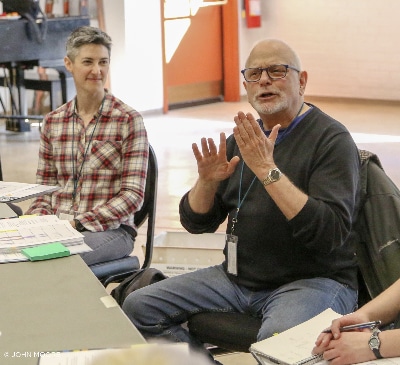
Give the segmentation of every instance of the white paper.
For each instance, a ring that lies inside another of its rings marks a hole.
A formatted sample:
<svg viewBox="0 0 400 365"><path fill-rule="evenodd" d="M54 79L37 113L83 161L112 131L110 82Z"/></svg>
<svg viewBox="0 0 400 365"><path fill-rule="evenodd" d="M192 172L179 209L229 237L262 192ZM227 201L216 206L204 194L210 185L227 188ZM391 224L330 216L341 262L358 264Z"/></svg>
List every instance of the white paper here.
<svg viewBox="0 0 400 365"><path fill-rule="evenodd" d="M42 216L36 216L21 218L8 219L0 220L0 263L22 261L27 261L26 256L21 253L21 249L28 247L34 247L42 244L59 242L68 247L71 254L86 252L91 250L84 242L82 233L75 230L68 221L60 220L56 215L44 215Z"/></svg>
<svg viewBox="0 0 400 365"><path fill-rule="evenodd" d="M321 331L327 328L331 325L332 320L342 316L331 309L328 309L307 321L302 323L279 334L253 344L250 350L255 357L264 365L289 364L294 364L300 362L305 359L311 359L312 356L311 351L315 345L315 341ZM388 358L362 363L364 365L400 365L400 357ZM328 365L329 361L319 360L314 360L316 365Z"/></svg>
<svg viewBox="0 0 400 365"><path fill-rule="evenodd" d="M92 363L98 356L103 356L103 355L117 351L121 351L118 349L100 349L96 350L80 351L62 352L46 353L40 356L39 365L88 365Z"/></svg>
<svg viewBox="0 0 400 365"><path fill-rule="evenodd" d="M59 189L59 186L50 186L37 184L33 184L13 182L8 182L0 181L0 202L15 202L19 201L40 195L47 194Z"/></svg>
<svg viewBox="0 0 400 365"><path fill-rule="evenodd" d="M143 359L148 357L150 353L159 351L164 356L172 355L173 357L189 356L189 348L187 343L173 343L169 344L142 344L134 345L130 348L118 349L99 349L75 351L59 352L44 354L40 356L39 363L38 365L90 365L99 357L113 353L121 355L123 354L122 358L126 360L128 358L132 360L131 364L135 364L135 358L139 358L141 359L140 363L143 363ZM120 357L118 364L126 363L126 361L122 361Z"/></svg>
<svg viewBox="0 0 400 365"><path fill-rule="evenodd" d="M329 308L323 312L307 321L304 322L281 333L261 341L252 344L250 349L254 356L261 359L269 357L283 364L294 364L306 359L312 357L312 350L315 345L315 341L321 331L330 326L333 320L342 316Z"/></svg>

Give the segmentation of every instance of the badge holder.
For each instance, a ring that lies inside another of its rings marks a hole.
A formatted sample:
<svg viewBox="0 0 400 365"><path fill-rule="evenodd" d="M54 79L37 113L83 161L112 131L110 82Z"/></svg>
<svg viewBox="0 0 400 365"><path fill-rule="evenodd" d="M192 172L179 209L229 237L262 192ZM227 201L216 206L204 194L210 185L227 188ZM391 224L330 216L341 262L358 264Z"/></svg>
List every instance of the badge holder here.
<svg viewBox="0 0 400 365"><path fill-rule="evenodd" d="M237 269L237 251L238 237L232 234L228 234L226 235L227 255L227 269L228 273L229 273L236 276L238 274Z"/></svg>
<svg viewBox="0 0 400 365"><path fill-rule="evenodd" d="M78 214L78 212L71 210L70 211L66 210L58 209L56 213L56 215L59 219L63 220L72 221L75 219Z"/></svg>

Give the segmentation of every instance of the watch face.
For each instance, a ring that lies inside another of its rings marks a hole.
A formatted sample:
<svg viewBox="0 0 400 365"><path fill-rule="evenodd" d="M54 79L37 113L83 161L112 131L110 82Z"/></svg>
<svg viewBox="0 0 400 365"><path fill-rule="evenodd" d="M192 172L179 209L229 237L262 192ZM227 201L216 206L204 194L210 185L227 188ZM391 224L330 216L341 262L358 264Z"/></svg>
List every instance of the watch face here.
<svg viewBox="0 0 400 365"><path fill-rule="evenodd" d="M376 338L371 338L369 342L370 346L374 348L377 348L379 344L379 340Z"/></svg>
<svg viewBox="0 0 400 365"><path fill-rule="evenodd" d="M264 185L265 186L270 184L279 180L281 176L281 173L279 169L276 168L274 169L269 170L268 175L262 182Z"/></svg>
<svg viewBox="0 0 400 365"><path fill-rule="evenodd" d="M270 175L272 180L276 180L279 179L280 176L280 172L276 170L271 170Z"/></svg>

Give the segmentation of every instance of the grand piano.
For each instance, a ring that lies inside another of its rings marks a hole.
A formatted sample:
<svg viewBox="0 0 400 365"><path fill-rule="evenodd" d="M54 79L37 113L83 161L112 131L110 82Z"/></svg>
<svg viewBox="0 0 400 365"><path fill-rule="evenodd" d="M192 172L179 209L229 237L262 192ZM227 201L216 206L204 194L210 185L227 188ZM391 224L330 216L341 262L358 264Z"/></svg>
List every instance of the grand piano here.
<svg viewBox="0 0 400 365"><path fill-rule="evenodd" d="M0 98L0 119L6 119L6 126L8 130L19 131L30 131L30 124L24 120L41 118L43 116L28 116L26 110L25 89L48 90L51 81L24 79L25 70L38 66L57 70L61 87L62 103L66 102L73 96L74 90L72 79L67 73L64 66L65 47L66 39L73 30L81 26L91 24L88 16L72 16L70 17L61 17L49 18L44 21L39 19L36 24L41 33L41 38L33 31L31 23L26 19L0 20L0 68L7 70L0 78L0 86L4 86L10 93L10 98L12 106L11 114L6 114L6 106ZM54 108L54 100L50 107Z"/></svg>

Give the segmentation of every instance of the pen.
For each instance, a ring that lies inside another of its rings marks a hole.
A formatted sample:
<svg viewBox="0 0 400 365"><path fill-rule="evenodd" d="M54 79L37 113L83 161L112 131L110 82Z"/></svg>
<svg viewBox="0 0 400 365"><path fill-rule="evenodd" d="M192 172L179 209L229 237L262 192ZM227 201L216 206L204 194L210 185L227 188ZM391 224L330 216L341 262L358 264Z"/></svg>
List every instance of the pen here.
<svg viewBox="0 0 400 365"><path fill-rule="evenodd" d="M356 329L373 328L380 325L381 323L381 321L379 319L378 321L374 321L357 324L350 325L341 327L339 328L340 332L342 332L351 331ZM331 329L327 329L323 331L321 332L323 333L331 333Z"/></svg>

